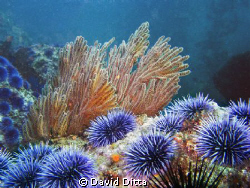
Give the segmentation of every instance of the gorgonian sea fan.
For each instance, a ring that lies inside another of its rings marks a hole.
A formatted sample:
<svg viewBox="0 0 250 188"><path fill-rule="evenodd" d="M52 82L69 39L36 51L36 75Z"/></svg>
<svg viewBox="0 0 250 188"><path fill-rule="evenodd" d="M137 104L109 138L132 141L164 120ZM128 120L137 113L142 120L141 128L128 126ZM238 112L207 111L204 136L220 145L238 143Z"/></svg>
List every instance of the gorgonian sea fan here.
<svg viewBox="0 0 250 188"><path fill-rule="evenodd" d="M46 157L41 168L41 173L39 173L39 181L41 185L41 188L53 188L62 187L60 188L77 187L75 188L81 187L79 184L79 180L82 178L90 179L96 175L96 172L93 161L81 150L74 147L64 148L60 151L53 153Z"/></svg>
<svg viewBox="0 0 250 188"><path fill-rule="evenodd" d="M248 100L248 104L246 101L242 101L240 98L237 104L235 102L231 101L230 100L229 113L231 117L236 117L238 119L243 119L245 123L245 124L249 125L250 121L250 99Z"/></svg>
<svg viewBox="0 0 250 188"><path fill-rule="evenodd" d="M91 144L95 147L99 147L108 145L113 143L124 138L126 134L134 130L136 125L136 123L135 116L130 112L120 109L115 109L108 112L107 116L101 116L97 117L94 121L91 122L91 125L88 131L89 135L88 137Z"/></svg>
<svg viewBox="0 0 250 188"><path fill-rule="evenodd" d="M209 103L213 101L210 99L208 99L208 95L204 97L202 93L200 93L194 98L190 96L189 95L186 99L184 96L182 100L179 99L174 101L171 106L168 107L168 111L174 113L178 113L183 114L186 118L187 119L193 119L197 113L201 113L202 111L206 111L208 112L212 110L213 108L214 107Z"/></svg>
<svg viewBox="0 0 250 188"><path fill-rule="evenodd" d="M165 135L161 135L161 133L153 131L153 132L147 135L145 135L141 136L139 140L132 144L129 148L125 153L126 168L131 175L136 178L140 178L141 177L150 175L151 173L155 173L159 171L173 156L176 149L176 145L173 139L170 134Z"/></svg>
<svg viewBox="0 0 250 188"><path fill-rule="evenodd" d="M219 164L223 164L233 166L241 163L245 160L248 160L250 156L250 128L246 127L243 120L231 121L229 119L220 121L215 119L213 116L203 120L200 127L197 130L197 145L196 145L198 153L202 155L202 158L210 158L212 163L216 162Z"/></svg>

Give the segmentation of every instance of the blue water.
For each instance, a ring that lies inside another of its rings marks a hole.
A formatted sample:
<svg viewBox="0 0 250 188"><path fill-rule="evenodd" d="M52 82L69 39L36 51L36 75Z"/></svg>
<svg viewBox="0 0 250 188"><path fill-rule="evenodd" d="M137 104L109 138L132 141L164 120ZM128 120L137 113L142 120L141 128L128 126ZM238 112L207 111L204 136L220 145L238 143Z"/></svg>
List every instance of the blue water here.
<svg viewBox="0 0 250 188"><path fill-rule="evenodd" d="M43 43L50 44L63 45L67 42L74 41L76 36L81 35L85 37L91 45L96 40L102 43L116 36L115 44L119 44L122 40L126 40L143 22L148 21L150 24L150 41L152 45L159 37L163 35L171 37L171 46L184 46L184 54L190 55L188 62L192 72L189 76L182 78L180 84L182 87L179 91L178 97L189 94L193 95L199 92L203 92L210 95L210 98L214 98L217 102L226 103L225 99L215 87L212 81L213 74L217 71L234 55L245 52L250 50L250 16L249 12L250 4L250 0L213 0L209 1L205 0L0 0L0 11L5 13L12 23L28 34L30 44ZM5 37L1 35L1 40Z"/></svg>

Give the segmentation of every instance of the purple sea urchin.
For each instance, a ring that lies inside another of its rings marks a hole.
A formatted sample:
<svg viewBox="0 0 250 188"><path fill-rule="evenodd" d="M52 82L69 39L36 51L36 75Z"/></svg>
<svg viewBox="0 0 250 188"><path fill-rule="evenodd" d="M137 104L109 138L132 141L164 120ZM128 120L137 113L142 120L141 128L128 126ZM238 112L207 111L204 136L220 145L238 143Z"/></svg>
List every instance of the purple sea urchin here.
<svg viewBox="0 0 250 188"><path fill-rule="evenodd" d="M0 66L0 82L2 82L6 80L8 76L8 72L7 71L4 67Z"/></svg>
<svg viewBox="0 0 250 188"><path fill-rule="evenodd" d="M3 187L6 188L14 187L27 188L34 188L38 187L38 180L37 182L38 173L40 170L40 163L36 161L30 160L28 161L17 161L17 163L10 165L9 169L4 173L3 178Z"/></svg>
<svg viewBox="0 0 250 188"><path fill-rule="evenodd" d="M29 148L23 150L19 149L19 153L16 154L17 158L22 161L28 160L32 160L43 161L45 157L54 152L55 152L55 148L52 147L47 144L45 144L41 142L42 143L33 146L31 143L29 146Z"/></svg>
<svg viewBox="0 0 250 188"><path fill-rule="evenodd" d="M233 117L237 117L235 118L244 120L245 124L249 125L250 121L250 99L249 99L247 104L246 101L243 101L240 99L237 104L232 101L230 101L229 112L230 116Z"/></svg>
<svg viewBox="0 0 250 188"><path fill-rule="evenodd" d="M250 155L250 129L244 125L244 121L240 120L234 121L227 120L219 121L214 118L213 116L202 121L201 125L197 131L197 149L198 153L202 155L202 158L209 158L213 163L216 162L220 164L232 165L236 165L241 163L245 160L249 159Z"/></svg>
<svg viewBox="0 0 250 188"><path fill-rule="evenodd" d="M0 180L1 182L4 178L3 175L5 171L7 171L10 165L12 160L10 154L10 153L5 150L1 149L0 152Z"/></svg>
<svg viewBox="0 0 250 188"><path fill-rule="evenodd" d="M183 124L184 118L183 116L179 114L169 113L165 113L165 115L160 115L157 119L155 123L156 128L163 132L167 133L179 131L181 130Z"/></svg>
<svg viewBox="0 0 250 188"><path fill-rule="evenodd" d="M19 76L19 73L17 69L11 65L9 65L6 67L8 71L9 77L18 76Z"/></svg>
<svg viewBox="0 0 250 188"><path fill-rule="evenodd" d="M213 101L210 99L208 99L208 95L204 97L203 94L199 93L195 98L188 96L187 98L183 97L183 100L175 100L172 105L168 109L169 112L178 113L182 114L188 119L192 119L195 117L196 113L200 113L203 111L210 111L212 108L211 104L208 104Z"/></svg>
<svg viewBox="0 0 250 188"><path fill-rule="evenodd" d="M88 131L89 133L89 137L88 137L91 144L95 147L99 147L108 145L113 143L119 140L124 138L127 133L134 130L136 125L136 123L135 116L131 115L133 114L120 109L115 109L113 110L108 112L107 116L101 116L97 117L94 121L91 122L91 125Z"/></svg>
<svg viewBox="0 0 250 188"><path fill-rule="evenodd" d="M1 56L0 57L0 66L6 66L10 64L10 62L5 58Z"/></svg>
<svg viewBox="0 0 250 188"><path fill-rule="evenodd" d="M41 188L50 188L59 187L63 188L72 187L80 187L79 182L80 179L83 178L89 179L95 176L96 172L94 168L94 164L91 159L86 156L81 150L71 147L72 148L64 149L55 153L53 153L46 158L41 169L41 173L39 173L39 180L41 183Z"/></svg>
<svg viewBox="0 0 250 188"><path fill-rule="evenodd" d="M13 120L9 117L3 117L1 121L0 126L1 128L0 129L5 132L8 128L13 126Z"/></svg>
<svg viewBox="0 0 250 188"><path fill-rule="evenodd" d="M10 111L11 109L9 103L5 101L1 101L3 102L0 102L0 114L7 115Z"/></svg>
<svg viewBox="0 0 250 188"><path fill-rule="evenodd" d="M0 99L8 99L11 95L12 93L10 89L8 88L0 88Z"/></svg>
<svg viewBox="0 0 250 188"><path fill-rule="evenodd" d="M14 75L16 76L13 76L9 78L9 82L10 86L14 87L18 89L20 89L23 85L23 80L20 76Z"/></svg>
<svg viewBox="0 0 250 188"><path fill-rule="evenodd" d="M24 99L20 97L11 97L10 100L12 107L16 109L22 109L24 105Z"/></svg>
<svg viewBox="0 0 250 188"><path fill-rule="evenodd" d="M142 136L139 140L131 145L128 150L125 154L126 168L131 173L132 177L140 177L147 176L153 173L159 172L159 171L171 158L174 154L176 147L172 137L168 134L164 136L159 133L150 133L150 134Z"/></svg>
<svg viewBox="0 0 250 188"><path fill-rule="evenodd" d="M18 129L14 127L11 127L7 129L4 134L4 138L5 142L8 146L12 146L18 143L19 141L19 136L20 134Z"/></svg>

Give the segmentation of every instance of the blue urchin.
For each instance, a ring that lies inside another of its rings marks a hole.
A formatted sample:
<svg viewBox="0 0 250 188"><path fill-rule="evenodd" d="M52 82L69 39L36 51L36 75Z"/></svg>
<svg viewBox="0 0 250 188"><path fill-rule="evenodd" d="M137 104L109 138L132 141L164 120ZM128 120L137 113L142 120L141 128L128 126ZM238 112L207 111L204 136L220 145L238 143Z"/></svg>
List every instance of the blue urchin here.
<svg viewBox="0 0 250 188"><path fill-rule="evenodd" d="M22 109L24 105L24 99L20 97L11 97L10 100L12 107L18 109Z"/></svg>
<svg viewBox="0 0 250 188"><path fill-rule="evenodd" d="M20 89L23 85L23 79L19 76L15 75L15 76L10 77L8 81L9 81L10 86L17 88L15 89Z"/></svg>
<svg viewBox="0 0 250 188"><path fill-rule="evenodd" d="M7 129L6 130L4 133L4 138L5 142L8 146L12 146L18 143L19 141L19 136L20 134L18 129L14 127L11 127Z"/></svg>
<svg viewBox="0 0 250 188"><path fill-rule="evenodd" d="M183 97L183 100L175 100L171 107L170 105L168 109L169 113L170 112L183 114L187 119L193 119L197 113L201 113L203 111L211 111L213 108L214 107L209 103L213 101L210 99L208 99L208 95L204 97L203 94L199 93L195 98L188 96L187 98Z"/></svg>
<svg viewBox="0 0 250 188"><path fill-rule="evenodd" d="M1 182L4 178L3 176L4 172L6 172L11 164L12 163L12 159L10 155L10 153L5 150L1 149L0 152L0 180Z"/></svg>
<svg viewBox="0 0 250 188"><path fill-rule="evenodd" d="M159 171L173 156L176 149L176 145L173 139L170 134L164 135L159 134L161 133L150 133L150 134L142 136L140 138L137 142L133 143L129 148L127 152L125 152L126 170L127 168L130 174L131 172L132 177L138 178L159 172Z"/></svg>
<svg viewBox="0 0 250 188"><path fill-rule="evenodd" d="M28 188L34 188L38 187L38 183L37 178L38 178L38 174L40 171L41 166L39 162L37 161L30 160L26 161L18 161L14 164L10 165L9 169L4 173L3 186L5 188L13 187Z"/></svg>
<svg viewBox="0 0 250 188"><path fill-rule="evenodd" d="M247 104L246 101L243 101L240 99L237 104L232 101L230 101L229 112L230 116L232 117L236 117L238 119L243 119L246 125L247 123L247 126L250 122L250 99L249 99Z"/></svg>
<svg viewBox="0 0 250 188"><path fill-rule="evenodd" d="M5 115L7 115L10 111L11 109L9 103L5 101L1 101L3 102L0 102L0 114Z"/></svg>
<svg viewBox="0 0 250 188"><path fill-rule="evenodd" d="M19 73L17 69L11 65L10 65L6 67L8 72L9 77L18 76L19 76Z"/></svg>
<svg viewBox="0 0 250 188"><path fill-rule="evenodd" d="M0 129L5 132L8 128L13 126L13 120L9 117L3 117L0 124Z"/></svg>
<svg viewBox="0 0 250 188"><path fill-rule="evenodd" d="M101 116L97 117L93 122L92 120L90 127L88 131L89 133L89 137L88 137L91 144L95 147L99 147L108 145L113 143L124 138L126 134L135 129L136 123L135 116L131 113L124 110L119 109L115 109L113 110L108 112L107 116Z"/></svg>
<svg viewBox="0 0 250 188"><path fill-rule="evenodd" d="M90 158L80 150L72 147L67 149L63 149L59 152L53 153L46 158L41 169L41 173L39 175L39 180L41 183L41 188L55 188L59 187L63 188L72 187L81 187L79 184L79 180L82 178L90 179L96 175L96 171L94 167L94 164Z"/></svg>
<svg viewBox="0 0 250 188"><path fill-rule="evenodd" d="M0 66L0 82L2 82L6 80L8 76L8 72L7 71L4 67Z"/></svg>
<svg viewBox="0 0 250 188"><path fill-rule="evenodd" d="M8 99L11 95L12 93L10 89L8 88L0 88L0 98L3 99Z"/></svg>
<svg viewBox="0 0 250 188"><path fill-rule="evenodd" d="M2 56L0 56L0 66L6 66L10 64L10 63L7 59Z"/></svg>
<svg viewBox="0 0 250 188"><path fill-rule="evenodd" d="M250 155L250 129L244 125L244 121L240 120L235 121L225 120L220 121L215 119L214 117L210 117L202 121L201 125L197 131L197 143L196 147L199 154L201 154L203 158L209 158L213 163L216 162L219 164L224 164L232 166L232 165L236 165L241 163L245 160L249 159Z"/></svg>
<svg viewBox="0 0 250 188"><path fill-rule="evenodd" d="M153 124L157 127L155 128L158 129L163 132L168 133L173 133L181 130L184 120L184 119L183 115L179 114L171 113L167 113L166 111L165 115L161 115L158 117L157 118L155 123Z"/></svg>
<svg viewBox="0 0 250 188"><path fill-rule="evenodd" d="M32 144L29 144L29 148L23 150L19 149L19 153L16 154L16 156L19 160L23 161L28 160L36 160L42 162L45 158L45 157L54 152L55 152L55 148L52 147L47 144L48 143L44 144L42 141L41 143L33 146Z"/></svg>

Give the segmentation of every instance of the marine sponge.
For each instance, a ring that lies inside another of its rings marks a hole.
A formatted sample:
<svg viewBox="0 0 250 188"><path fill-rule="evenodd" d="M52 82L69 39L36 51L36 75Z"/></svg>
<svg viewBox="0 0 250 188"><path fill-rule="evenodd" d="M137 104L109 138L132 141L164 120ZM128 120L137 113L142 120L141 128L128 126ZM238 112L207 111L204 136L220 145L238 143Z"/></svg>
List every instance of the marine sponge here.
<svg viewBox="0 0 250 188"><path fill-rule="evenodd" d="M11 109L9 103L5 101L1 101L3 102L0 102L0 114L7 115L10 111Z"/></svg>
<svg viewBox="0 0 250 188"><path fill-rule="evenodd" d="M37 182L38 173L40 170L40 163L36 161L32 160L29 160L25 161L17 161L17 163L11 165L8 170L4 173L3 177L3 187L6 188L12 187L29 188L33 188L38 187L38 180Z"/></svg>
<svg viewBox="0 0 250 188"><path fill-rule="evenodd" d="M157 118L155 123L153 124L157 127L156 128L163 132L168 133L173 133L181 130L184 121L184 117L183 116L179 114L169 113L165 113L165 115L161 115L158 117Z"/></svg>
<svg viewBox="0 0 250 188"><path fill-rule="evenodd" d="M243 101L240 99L237 104L232 101L230 101L229 112L230 116L232 117L236 117L238 119L243 119L245 123L245 124L249 124L250 122L250 99L249 99L247 104L246 101Z"/></svg>
<svg viewBox="0 0 250 188"><path fill-rule="evenodd" d="M58 152L50 154L44 161L44 163L41 168L41 173L39 173L39 180L41 183L41 188L63 187L79 187L79 180L82 178L91 179L96 173L94 168L94 164L90 158L80 150L72 147L65 149L65 148Z"/></svg>
<svg viewBox="0 0 250 188"><path fill-rule="evenodd" d="M11 95L12 93L10 89L8 88L0 88L0 99L8 99Z"/></svg>
<svg viewBox="0 0 250 188"><path fill-rule="evenodd" d="M8 72L7 71L4 67L0 66L0 82L2 82L6 80L8 76Z"/></svg>
<svg viewBox="0 0 250 188"><path fill-rule="evenodd" d="M5 171L7 171L12 161L12 157L11 159L10 153L5 150L1 149L0 152L0 181L2 181L4 179L3 175Z"/></svg>
<svg viewBox="0 0 250 188"><path fill-rule="evenodd" d="M13 126L13 120L9 117L3 117L1 121L1 122L0 126L2 131L8 130L6 129Z"/></svg>
<svg viewBox="0 0 250 188"><path fill-rule="evenodd" d="M125 152L126 169L127 169L130 174L131 172L132 177L139 178L144 176L148 176L152 173L154 174L160 170L173 156L176 149L176 145L174 141L173 142L173 137L170 136L170 134L164 135L159 134L161 133L155 133L151 133L143 136L129 147L128 151Z"/></svg>
<svg viewBox="0 0 250 188"><path fill-rule="evenodd" d="M9 82L10 86L17 88L15 89L20 89L23 85L23 79L19 76L15 75L17 76L13 76L9 78Z"/></svg>
<svg viewBox="0 0 250 188"><path fill-rule="evenodd" d="M101 116L97 117L94 121L91 122L91 125L88 131L89 133L89 137L88 137L91 144L95 147L105 146L113 143L124 138L128 132L132 131L135 129L136 123L135 116L131 113L124 110L119 109L115 109L113 110L108 112L107 116Z"/></svg>
<svg viewBox="0 0 250 188"><path fill-rule="evenodd" d="M230 119L221 121L217 120L213 117L208 118L203 120L200 126L197 131L197 143L196 147L199 154L202 155L202 158L207 158L211 159L212 163L216 162L220 164L230 165L231 166L236 165L241 163L245 160L249 159L250 155L250 128L246 127L243 120L232 121L228 120Z"/></svg>
<svg viewBox="0 0 250 188"><path fill-rule="evenodd" d="M4 134L4 138L5 142L8 146L12 146L16 145L19 141L19 134L20 134L18 129L14 127L11 127L7 129Z"/></svg>
<svg viewBox="0 0 250 188"><path fill-rule="evenodd" d="M45 157L54 152L55 152L55 148L52 147L47 144L48 143L44 144L42 141L41 143L33 146L31 143L29 146L29 148L23 150L19 149L19 153L16 154L16 156L19 160L23 161L28 160L36 160L40 162L44 160Z"/></svg>
<svg viewBox="0 0 250 188"><path fill-rule="evenodd" d="M168 111L171 112L176 113L180 113L184 115L187 119L193 119L198 112L198 114L202 112L202 111L206 111L208 112L213 109L212 105L209 103L213 101L210 99L208 99L208 95L204 97L203 94L199 93L195 98L188 96L187 98L183 97L183 100L178 99L173 102L172 106L169 106Z"/></svg>
<svg viewBox="0 0 250 188"><path fill-rule="evenodd" d="M10 98L10 101L13 108L22 109L24 105L24 99L20 97L14 97Z"/></svg>
<svg viewBox="0 0 250 188"><path fill-rule="evenodd" d="M6 66L10 64L10 62L5 58L1 56L0 57L0 66Z"/></svg>

